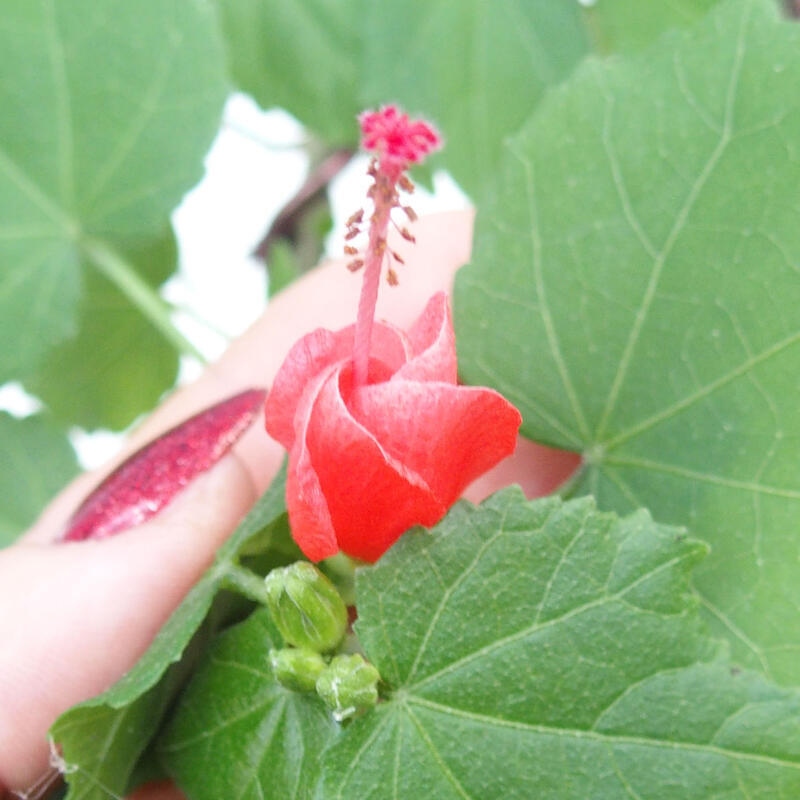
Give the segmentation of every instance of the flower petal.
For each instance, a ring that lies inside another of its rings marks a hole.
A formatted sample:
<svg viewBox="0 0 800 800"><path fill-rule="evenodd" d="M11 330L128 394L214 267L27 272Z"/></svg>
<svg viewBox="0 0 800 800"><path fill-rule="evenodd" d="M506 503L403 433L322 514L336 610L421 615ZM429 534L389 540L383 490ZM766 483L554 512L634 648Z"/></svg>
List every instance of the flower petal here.
<svg viewBox="0 0 800 800"><path fill-rule="evenodd" d="M296 440L289 454L286 491L286 501L293 538L306 556L314 562L335 554L339 548L325 497L306 445L307 432L313 406L323 385L337 374L338 365L334 364L313 376L304 390L299 404L295 410Z"/></svg>
<svg viewBox="0 0 800 800"><path fill-rule="evenodd" d="M375 438L387 454L418 474L426 481L435 497L444 507L449 507L457 499L468 484L514 451L521 417L517 409L498 393L481 387L454 386L446 383L423 383L393 380L386 383L367 386L357 390L350 404L355 417Z"/></svg>
<svg viewBox="0 0 800 800"><path fill-rule="evenodd" d="M322 489L341 551L372 562L389 548L400 535L415 524L432 526L444 515L446 508L431 492L420 476L386 452L370 433L353 418L340 392L340 382L346 386L350 379L349 369L339 374L339 380L327 379L313 405L306 441Z"/></svg>
<svg viewBox="0 0 800 800"><path fill-rule="evenodd" d="M287 506L293 538L306 556L312 561L318 561L336 554L339 548L326 501L317 475L313 467L308 450L303 439L299 439L289 455L286 490Z"/></svg>
<svg viewBox="0 0 800 800"><path fill-rule="evenodd" d="M439 292L430 299L422 313L407 334L413 357L396 372L395 379L402 379L418 381L442 381L455 384L457 380L457 368L455 340L449 304L445 292Z"/></svg>
<svg viewBox="0 0 800 800"><path fill-rule="evenodd" d="M321 328L302 337L290 350L274 381L265 405L265 422L267 433L289 450L293 448L295 440L295 418L303 395L313 378L332 365L349 360L352 354L355 325L336 332ZM373 330L373 350L375 357L384 363L388 372L393 373L404 364L411 353L403 332L387 324L376 324Z"/></svg>

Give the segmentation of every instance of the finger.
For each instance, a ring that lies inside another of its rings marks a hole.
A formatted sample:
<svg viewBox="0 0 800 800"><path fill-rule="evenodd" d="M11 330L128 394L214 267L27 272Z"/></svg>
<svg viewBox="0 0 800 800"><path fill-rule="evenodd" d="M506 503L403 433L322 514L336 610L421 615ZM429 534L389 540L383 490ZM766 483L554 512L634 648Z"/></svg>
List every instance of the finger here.
<svg viewBox="0 0 800 800"><path fill-rule="evenodd" d="M24 789L38 778L46 768L48 757L47 732L57 716L71 706L107 689L142 656L161 626L210 562L215 548L223 542L256 499L246 468L230 454L194 483L154 521L105 540L53 546L26 543L0 552L0 583L4 594L0 633L0 783Z"/></svg>

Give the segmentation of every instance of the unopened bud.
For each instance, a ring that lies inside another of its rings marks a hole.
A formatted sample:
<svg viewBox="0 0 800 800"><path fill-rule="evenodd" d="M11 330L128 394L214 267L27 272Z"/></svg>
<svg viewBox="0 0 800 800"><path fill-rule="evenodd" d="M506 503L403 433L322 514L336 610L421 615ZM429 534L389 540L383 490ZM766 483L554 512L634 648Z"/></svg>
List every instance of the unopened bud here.
<svg viewBox="0 0 800 800"><path fill-rule="evenodd" d="M300 647L306 647L319 653L333 650L343 639L347 624L347 613L345 605L335 587L327 577L309 562L300 561L288 566L272 570L265 579L267 603L277 628L287 643Z"/></svg>
<svg viewBox="0 0 800 800"><path fill-rule="evenodd" d="M316 683L316 691L332 712L334 718L338 723L351 717L360 711L373 707L377 703L378 697L377 685L380 678L377 669L358 654L336 656L319 676Z"/></svg>
<svg viewBox="0 0 800 800"><path fill-rule="evenodd" d="M284 648L270 650L269 655L270 664L276 679L281 685L290 690L301 692L309 692L314 691L318 677L326 667L326 663L320 654L308 648Z"/></svg>

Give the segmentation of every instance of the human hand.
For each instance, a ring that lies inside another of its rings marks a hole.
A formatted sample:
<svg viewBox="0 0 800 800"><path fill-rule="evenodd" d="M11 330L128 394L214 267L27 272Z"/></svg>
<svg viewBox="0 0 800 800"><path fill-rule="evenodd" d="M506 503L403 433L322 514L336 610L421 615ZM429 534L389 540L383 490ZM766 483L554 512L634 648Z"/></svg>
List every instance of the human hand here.
<svg viewBox="0 0 800 800"><path fill-rule="evenodd" d="M104 540L61 545L54 542L79 502L103 475L88 473L63 490L19 544L0 552L0 755L0 784L27 789L48 769L47 731L57 716L71 706L108 688L140 657L175 607L213 559L214 553L272 479L284 454L257 423L219 464L191 484L161 514L149 522ZM119 460L178 422L223 398L253 386L268 386L292 344L303 334L319 326L337 329L353 321L360 284L339 262L329 263L310 274L271 301L266 314L192 385L175 393L133 434ZM395 243L406 262L400 287L382 293L378 315L407 328L435 290L450 289L455 270L469 259L472 213L460 212L421 219L415 229L417 244ZM476 501L508 483L519 482L529 497L549 492L574 469L575 459L523 441L516 454L471 486L467 496ZM139 800L164 798L164 786L136 793Z"/></svg>

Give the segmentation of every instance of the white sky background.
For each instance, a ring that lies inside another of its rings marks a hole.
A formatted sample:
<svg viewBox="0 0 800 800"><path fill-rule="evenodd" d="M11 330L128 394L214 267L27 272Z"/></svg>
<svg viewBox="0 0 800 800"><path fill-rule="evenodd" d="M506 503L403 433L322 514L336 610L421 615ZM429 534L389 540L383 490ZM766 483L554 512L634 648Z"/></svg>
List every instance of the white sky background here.
<svg viewBox="0 0 800 800"><path fill-rule="evenodd" d="M290 115L278 110L263 112L245 95L232 95L226 107L222 127L205 161L206 175L173 213L173 222L179 244L180 262L178 273L166 283L162 294L174 304L191 309L191 313L178 313L174 321L210 360L220 356L228 340L244 331L264 310L266 294L266 268L250 255L283 205L301 187L309 163L303 148L305 131ZM366 157L356 158L336 179L330 189L334 228L326 244L326 253L333 256L341 255L346 218L363 204L368 183ZM418 214L467 207L468 200L445 172L435 174L433 195L417 187L413 206ZM90 468L101 464L115 453L123 435L100 431L89 434L76 429L71 436L83 467ZM39 405L15 384L0 387L0 408L21 416L35 411ZM202 368L196 362L183 360L179 381L192 380Z"/></svg>

